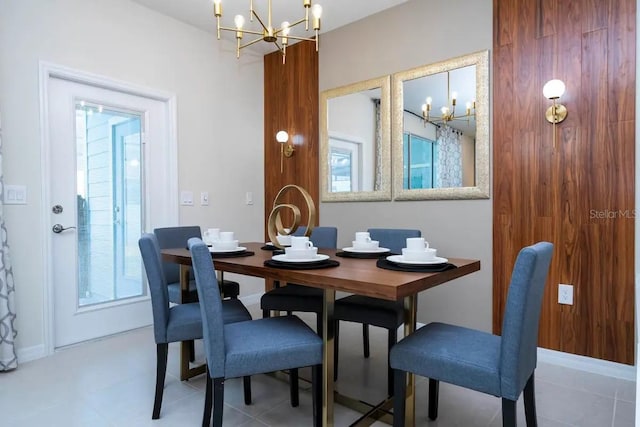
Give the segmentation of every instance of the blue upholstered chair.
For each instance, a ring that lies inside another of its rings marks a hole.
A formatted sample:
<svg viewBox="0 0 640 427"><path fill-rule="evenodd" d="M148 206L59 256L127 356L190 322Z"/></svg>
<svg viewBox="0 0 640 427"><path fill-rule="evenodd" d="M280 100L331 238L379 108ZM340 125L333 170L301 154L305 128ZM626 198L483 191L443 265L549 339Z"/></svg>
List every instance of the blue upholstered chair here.
<svg viewBox="0 0 640 427"><path fill-rule="evenodd" d="M391 351L390 362L395 374L394 415L394 427L404 426L405 400L405 373L409 372L429 378L429 399L428 416L435 421L437 415L439 380L502 398L502 414L503 426L516 426L516 403L523 390L527 426L536 426L534 383L534 372L537 360L537 340L542 299L552 255L553 245L545 241L522 249L517 257L511 279L505 309L501 336L462 327L440 323L431 323L418 330L395 345Z"/></svg>
<svg viewBox="0 0 640 427"><path fill-rule="evenodd" d="M300 319L294 316L286 316L260 319L224 325L221 300L211 256L205 244L199 238L191 238L188 243L191 252L202 319L207 363L207 382L203 420L203 426L210 425L213 404L213 426L222 426L225 379L287 369L297 372L299 367L312 366L313 421L315 426L321 425L322 392L322 339Z"/></svg>
<svg viewBox="0 0 640 427"><path fill-rule="evenodd" d="M286 286L277 287L265 293L261 298L261 307L265 318L270 316L270 311L285 311L289 314L295 311L316 313L317 334L322 337L323 290L296 284L289 284ZM337 227L328 227L320 226L314 228L310 237L314 245L320 249L336 249L337 245ZM303 235L306 229L305 227L299 227L293 235Z"/></svg>
<svg viewBox="0 0 640 427"><path fill-rule="evenodd" d="M390 350L397 341L397 328L404 323L403 301L389 301L361 295L352 295L337 300L335 304L335 316L336 320L334 354L335 374L337 378L339 347L339 320L362 323L364 357L368 358L370 353L369 342L369 325L385 328L388 332L388 350ZM402 254L402 248L406 247L406 238L421 237L421 230L405 229L392 229L370 228L368 231L372 240L379 241L379 245L390 249L392 253ZM392 369L388 366L388 392L391 396L394 390Z"/></svg>
<svg viewBox="0 0 640 427"><path fill-rule="evenodd" d="M148 280L154 324L154 336L157 347L157 364L155 397L152 418L155 419L159 418L161 408L166 371L168 350L168 344L172 342L189 341L202 338L202 322L199 304L195 303L176 304L170 307L167 282L163 271L159 244L154 234L146 233L139 240L139 246ZM250 320L251 316L242 303L238 299L232 300L224 300L223 309L223 322L228 323Z"/></svg>
<svg viewBox="0 0 640 427"><path fill-rule="evenodd" d="M153 229L161 249L176 248L186 248L188 239L192 237L197 237L201 238L201 230L199 226L178 226L174 227L166 227ZM168 283L169 291L169 301L177 304L182 302L182 295L180 283L180 270L177 264L163 261L163 270ZM239 294L239 284L234 281L224 280L221 287L224 297L229 298L237 298ZM197 301L197 295L195 283L191 272L188 297L186 302L193 302Z"/></svg>

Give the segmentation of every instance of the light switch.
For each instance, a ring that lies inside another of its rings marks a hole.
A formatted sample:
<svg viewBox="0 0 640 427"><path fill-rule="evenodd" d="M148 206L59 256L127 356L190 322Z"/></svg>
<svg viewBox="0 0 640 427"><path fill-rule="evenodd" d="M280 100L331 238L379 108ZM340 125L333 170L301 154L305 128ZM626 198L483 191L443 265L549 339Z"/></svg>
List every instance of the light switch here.
<svg viewBox="0 0 640 427"><path fill-rule="evenodd" d="M4 204L27 204L27 193L26 186L22 185L5 185L4 190Z"/></svg>
<svg viewBox="0 0 640 427"><path fill-rule="evenodd" d="M253 205L253 193L251 192L246 192L245 199L245 201L246 205Z"/></svg>
<svg viewBox="0 0 640 427"><path fill-rule="evenodd" d="M184 206L192 206L193 204L193 192L191 191L181 191L180 198L180 204Z"/></svg>
<svg viewBox="0 0 640 427"><path fill-rule="evenodd" d="M209 204L209 199L208 192L201 192L201 196L200 201L201 206L208 206Z"/></svg>

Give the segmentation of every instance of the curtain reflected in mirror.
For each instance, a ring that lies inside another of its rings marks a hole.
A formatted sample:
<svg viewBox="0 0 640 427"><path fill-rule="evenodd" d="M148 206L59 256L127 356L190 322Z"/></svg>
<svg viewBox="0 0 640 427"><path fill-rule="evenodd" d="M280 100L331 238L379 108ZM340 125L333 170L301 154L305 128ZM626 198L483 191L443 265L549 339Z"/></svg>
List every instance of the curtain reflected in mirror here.
<svg viewBox="0 0 640 427"><path fill-rule="evenodd" d="M389 76L325 91L321 95L321 201L389 200L391 196L390 183L390 78Z"/></svg>

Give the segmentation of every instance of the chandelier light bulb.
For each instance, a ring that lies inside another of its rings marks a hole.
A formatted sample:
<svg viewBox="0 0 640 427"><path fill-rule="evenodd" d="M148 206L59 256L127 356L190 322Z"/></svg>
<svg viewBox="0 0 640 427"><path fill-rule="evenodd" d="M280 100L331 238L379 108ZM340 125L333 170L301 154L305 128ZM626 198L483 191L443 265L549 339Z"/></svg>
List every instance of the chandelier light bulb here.
<svg viewBox="0 0 640 427"><path fill-rule="evenodd" d="M426 104L430 106L432 103L432 99L431 97L427 97L426 100Z"/></svg>
<svg viewBox="0 0 640 427"><path fill-rule="evenodd" d="M449 112L449 108L447 106L443 106L441 109L441 112L443 116L447 116Z"/></svg>
<svg viewBox="0 0 640 427"><path fill-rule="evenodd" d="M427 111L427 104L422 104L422 111L425 112Z"/></svg>
<svg viewBox="0 0 640 427"><path fill-rule="evenodd" d="M281 25L282 31L283 36L288 36L290 32L290 24L288 21L284 21Z"/></svg>
<svg viewBox="0 0 640 427"><path fill-rule="evenodd" d="M242 30L243 27L245 22L245 18L241 15L236 15L234 19L234 22L237 30Z"/></svg>
<svg viewBox="0 0 640 427"><path fill-rule="evenodd" d="M455 101L457 99L458 95L459 94L455 91L454 90L451 94L452 100Z"/></svg>
<svg viewBox="0 0 640 427"><path fill-rule="evenodd" d="M314 18L319 19L321 18L322 12L322 6L319 4L314 4L312 7L312 14Z"/></svg>
<svg viewBox="0 0 640 427"><path fill-rule="evenodd" d="M564 83L558 79L554 79L549 81L544 85L543 90L543 95L548 99L557 99L561 97L564 93L566 88Z"/></svg>

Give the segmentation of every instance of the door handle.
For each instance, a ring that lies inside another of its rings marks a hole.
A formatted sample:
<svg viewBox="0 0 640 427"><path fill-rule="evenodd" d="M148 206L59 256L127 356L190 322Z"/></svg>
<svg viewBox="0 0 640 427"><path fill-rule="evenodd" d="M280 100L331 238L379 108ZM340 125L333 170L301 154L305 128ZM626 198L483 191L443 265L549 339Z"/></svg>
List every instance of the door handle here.
<svg viewBox="0 0 640 427"><path fill-rule="evenodd" d="M52 230L53 232L58 234L66 230L72 229L76 229L76 227L75 226L65 227L58 223L54 225L53 224Z"/></svg>

